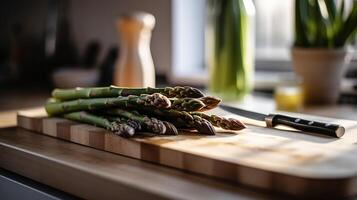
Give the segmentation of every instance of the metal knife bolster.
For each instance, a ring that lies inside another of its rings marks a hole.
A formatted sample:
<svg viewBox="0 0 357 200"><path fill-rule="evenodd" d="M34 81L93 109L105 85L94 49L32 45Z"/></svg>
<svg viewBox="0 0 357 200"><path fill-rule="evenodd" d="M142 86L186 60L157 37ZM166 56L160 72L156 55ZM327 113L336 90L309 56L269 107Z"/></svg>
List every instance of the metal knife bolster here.
<svg viewBox="0 0 357 200"><path fill-rule="evenodd" d="M266 126L272 128L278 125L283 125L291 127L301 131L312 132L324 135L328 135L328 136L340 138L344 135L345 131L344 127L334 124L325 123L302 119L283 115L277 114L270 114L266 117L265 118Z"/></svg>

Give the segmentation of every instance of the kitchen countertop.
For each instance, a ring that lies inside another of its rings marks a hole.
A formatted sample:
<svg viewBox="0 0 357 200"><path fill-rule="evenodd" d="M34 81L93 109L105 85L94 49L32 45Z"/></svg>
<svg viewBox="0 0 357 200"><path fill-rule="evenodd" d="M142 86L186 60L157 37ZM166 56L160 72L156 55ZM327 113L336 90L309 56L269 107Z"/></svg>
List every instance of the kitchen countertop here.
<svg viewBox="0 0 357 200"><path fill-rule="evenodd" d="M121 197L130 197L161 198L202 199L238 199L277 198L282 197L267 192L228 182L178 170L118 155L97 150L50 137L41 135L16 127L16 111L13 106L0 112L0 167L10 171L82 198L95 198L99 199ZM331 117L336 117L356 120L356 107L347 105L341 106L306 108L303 113L316 114ZM240 106L249 109L261 107L261 111L270 112L275 110L273 101L265 97L255 97L245 103ZM46 96L39 95L36 102L30 105L41 105Z"/></svg>
<svg viewBox="0 0 357 200"><path fill-rule="evenodd" d="M277 198L277 196L272 194L268 194L263 191L254 190L247 187L178 170L110 153L105 152L34 133L20 128L12 127L0 129L0 167L10 171L82 198L100 199L117 198L134 198L145 197L145 199L169 198L184 199L238 199Z"/></svg>
<svg viewBox="0 0 357 200"><path fill-rule="evenodd" d="M3 105L0 109L0 167L9 171L15 173L81 198L102 199L113 198L126 198L165 199L169 198L192 199L245 199L268 198L277 198L278 196L244 186L170 168L135 159L106 152L46 136L41 135L16 127L16 107L21 109L41 105L49 97L44 93L38 92L25 102L22 93L10 92L8 96L8 106Z"/></svg>

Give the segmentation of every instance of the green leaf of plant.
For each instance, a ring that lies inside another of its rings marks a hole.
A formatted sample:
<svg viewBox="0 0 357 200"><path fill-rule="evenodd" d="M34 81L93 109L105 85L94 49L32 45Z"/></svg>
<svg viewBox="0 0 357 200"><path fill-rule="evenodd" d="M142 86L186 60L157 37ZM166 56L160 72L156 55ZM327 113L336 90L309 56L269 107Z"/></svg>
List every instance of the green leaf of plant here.
<svg viewBox="0 0 357 200"><path fill-rule="evenodd" d="M345 1L341 0L339 10L336 6L335 0L295 0L295 46L306 47L314 47L337 48L342 47L355 38L357 33L357 0L354 0L352 9L348 14L346 19L344 19L345 7Z"/></svg>
<svg viewBox="0 0 357 200"><path fill-rule="evenodd" d="M327 9L327 11L329 15L331 21L334 21L336 17L336 9L337 11L336 7L335 0L326 0L324 1Z"/></svg>

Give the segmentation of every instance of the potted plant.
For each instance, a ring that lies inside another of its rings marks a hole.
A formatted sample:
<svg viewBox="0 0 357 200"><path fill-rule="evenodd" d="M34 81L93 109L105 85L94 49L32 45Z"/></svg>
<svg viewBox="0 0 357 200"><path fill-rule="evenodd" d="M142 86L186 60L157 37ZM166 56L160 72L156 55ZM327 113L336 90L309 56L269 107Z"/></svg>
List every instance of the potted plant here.
<svg viewBox="0 0 357 200"><path fill-rule="evenodd" d="M295 0L295 41L292 50L292 58L293 66L296 72L302 79L302 83L304 94L305 103L310 104L327 104L336 103L338 99L340 90L340 84L349 64L351 56L347 46L355 37L357 32L357 2L353 1L352 7L348 13L343 0L337 6L334 0Z"/></svg>

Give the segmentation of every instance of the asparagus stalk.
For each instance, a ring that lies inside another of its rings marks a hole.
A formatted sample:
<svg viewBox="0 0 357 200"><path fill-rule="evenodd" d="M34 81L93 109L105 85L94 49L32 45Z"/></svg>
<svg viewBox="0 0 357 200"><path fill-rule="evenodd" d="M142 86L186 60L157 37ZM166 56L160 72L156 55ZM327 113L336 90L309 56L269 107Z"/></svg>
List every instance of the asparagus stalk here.
<svg viewBox="0 0 357 200"><path fill-rule="evenodd" d="M125 117L129 119L134 120L138 122L142 125L143 125L148 129L154 132L154 133L163 134L166 132L166 127L163 122L160 121L155 118L151 118L146 116L141 115L137 113L128 111L121 109L111 109L105 112L108 113L106 114L120 116Z"/></svg>
<svg viewBox="0 0 357 200"><path fill-rule="evenodd" d="M171 103L171 107L169 108L182 111L204 111L212 109L218 106L218 105L221 101L221 100L214 97L208 96L203 96L205 97L195 98L170 98Z"/></svg>
<svg viewBox="0 0 357 200"><path fill-rule="evenodd" d="M103 115L104 117L105 118L111 121L115 122L128 124L129 126L133 127L135 131L139 131L142 130L142 127L140 123L134 120L129 119L125 118L118 117L114 116L107 115Z"/></svg>
<svg viewBox="0 0 357 200"><path fill-rule="evenodd" d="M79 111L81 112L74 112L62 115L65 117L63 118L65 118L76 121L93 125L97 126L102 127L113 132L115 134L125 137L129 137L133 136L135 133L135 129L126 123L116 122L111 122L107 119L103 117L97 116L84 111Z"/></svg>
<svg viewBox="0 0 357 200"><path fill-rule="evenodd" d="M195 88L187 86L181 87L182 86L159 88L149 88L151 87L143 88L131 88L111 86L109 87L98 87L86 88L64 89L57 89L53 90L52 95L55 98L61 100L85 99L90 98L104 98L113 97L134 95L139 96L142 94L149 94L160 93L168 97L173 98L183 98L187 97L196 98L203 97L204 95L201 91Z"/></svg>
<svg viewBox="0 0 357 200"><path fill-rule="evenodd" d="M164 118L171 119L181 119L185 121L191 121L193 120L193 116L191 116L188 112L184 111L180 111L172 109L158 109L146 107L140 107L142 108L137 108L140 112L144 112L144 113L158 117L160 117L160 119L166 119Z"/></svg>
<svg viewBox="0 0 357 200"><path fill-rule="evenodd" d="M199 116L207 120L213 125L228 130L241 130L245 128L247 127L240 121L236 119L232 118L228 118L222 117L215 115L208 115L204 113L198 112L192 112L191 115L198 116Z"/></svg>
<svg viewBox="0 0 357 200"><path fill-rule="evenodd" d="M148 126L141 120L143 119L139 119L139 121L134 120L126 118L122 118L111 115L105 117L113 121L120 121L118 122L125 120L129 125L133 127L138 127L134 129L136 130L141 130L141 126ZM164 125L166 129L167 130L163 133L166 135L178 135L178 131L176 127L171 123L166 121L161 121ZM120 111L115 111L117 112L110 113L112 114L121 116L121 115L117 113ZM136 115L140 115L141 114L137 113L136 111L132 112ZM152 131L153 129L149 127L146 127L147 129ZM146 116L141 115L142 116L144 117ZM118 110L120 109L115 109ZM125 111L128 112L130 111ZM134 125L131 124L133 123Z"/></svg>
<svg viewBox="0 0 357 200"><path fill-rule="evenodd" d="M174 126L175 125L167 121L162 121L164 124L166 128L165 136L166 135L178 135L178 131L176 127Z"/></svg>
<svg viewBox="0 0 357 200"><path fill-rule="evenodd" d="M103 98L83 99L61 102L50 102L46 103L45 108L49 115L57 115L62 114L79 111L90 110L96 110L105 108L120 107L126 107L130 105L141 106L151 106L159 108L168 108L171 104L168 98L158 93L153 93L155 94L147 95L144 94L139 96L130 95L125 97L121 96L114 98Z"/></svg>
<svg viewBox="0 0 357 200"><path fill-rule="evenodd" d="M171 103L171 107L169 108L182 111L198 111L202 109L206 106L201 100L193 98L170 98Z"/></svg>
<svg viewBox="0 0 357 200"><path fill-rule="evenodd" d="M198 131L198 133L204 134L207 135L215 135L215 130L211 123L207 120L200 117L200 116L195 115L191 117L193 117L193 120L189 121L184 120L180 118L173 122L178 128L187 129L194 129Z"/></svg>
<svg viewBox="0 0 357 200"><path fill-rule="evenodd" d="M205 111L210 110L218 106L221 101L222 100L211 96L204 96L206 97L202 97L198 99L203 102L205 105L204 107L199 110L200 111Z"/></svg>
<svg viewBox="0 0 357 200"><path fill-rule="evenodd" d="M210 135L214 135L215 131L211 123L208 121L204 119L199 116L190 115L189 113L185 111L181 111L170 109L171 110L164 109L160 109L148 107L141 107L140 111L156 116L162 120L166 120L172 123L176 126L182 128L196 129L199 133Z"/></svg>

